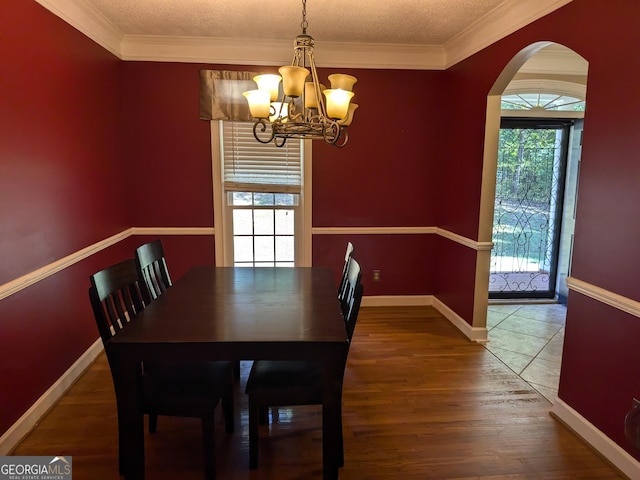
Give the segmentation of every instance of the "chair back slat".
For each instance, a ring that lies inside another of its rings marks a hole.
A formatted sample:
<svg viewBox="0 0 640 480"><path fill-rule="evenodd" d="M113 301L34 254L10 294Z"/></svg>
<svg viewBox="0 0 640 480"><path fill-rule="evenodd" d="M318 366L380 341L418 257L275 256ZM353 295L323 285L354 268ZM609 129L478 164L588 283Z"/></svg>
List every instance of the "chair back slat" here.
<svg viewBox="0 0 640 480"><path fill-rule="evenodd" d="M341 305L343 316L347 330L349 340L351 340L354 332L357 319L363 294L363 286L361 282L362 277L362 273L360 265L354 258L351 258L348 268L345 291L345 297Z"/></svg>
<svg viewBox="0 0 640 480"><path fill-rule="evenodd" d="M144 282L144 287L143 294L146 303L149 303L165 293L168 288L172 286L171 279L168 270L162 244L160 240L156 240L137 247L135 252L136 264L139 276Z"/></svg>
<svg viewBox="0 0 640 480"><path fill-rule="evenodd" d="M111 338L128 325L131 320L144 308L143 296L138 280L138 276L134 260L128 259L100 271L90 277L89 295L94 315L103 343L106 344Z"/></svg>
<svg viewBox="0 0 640 480"><path fill-rule="evenodd" d="M344 293L340 302L343 315L346 319L349 300L354 296L356 285L361 282L362 274L360 265L355 258L351 257L347 266L347 271L345 277L345 284L343 289Z"/></svg>
<svg viewBox="0 0 640 480"><path fill-rule="evenodd" d="M337 295L338 296L338 300L342 303L346 294L347 276L350 261L353 256L354 249L354 245L349 241L346 248L344 264Z"/></svg>

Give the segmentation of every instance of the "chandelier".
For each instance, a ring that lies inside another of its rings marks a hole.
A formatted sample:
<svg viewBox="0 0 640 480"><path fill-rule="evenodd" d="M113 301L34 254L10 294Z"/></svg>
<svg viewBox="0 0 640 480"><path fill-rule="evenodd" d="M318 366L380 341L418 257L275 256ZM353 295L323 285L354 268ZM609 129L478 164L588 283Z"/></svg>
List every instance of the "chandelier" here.
<svg viewBox="0 0 640 480"><path fill-rule="evenodd" d="M273 141L276 146L282 147L288 138L311 139L323 139L326 143L339 147L344 147L348 140L347 128L352 122L354 111L359 105L349 102L354 95L352 89L358 78L350 75L336 73L328 76L331 88L327 89L318 79L313 51L314 39L306 33L308 25L306 18L306 0L302 0L302 33L294 40L294 55L291 65L278 68L280 75L272 74L259 75L253 78L259 88L242 93L249 103L250 114L256 119L253 128L254 137L261 143L268 143ZM280 94L280 81L282 81L282 94Z"/></svg>

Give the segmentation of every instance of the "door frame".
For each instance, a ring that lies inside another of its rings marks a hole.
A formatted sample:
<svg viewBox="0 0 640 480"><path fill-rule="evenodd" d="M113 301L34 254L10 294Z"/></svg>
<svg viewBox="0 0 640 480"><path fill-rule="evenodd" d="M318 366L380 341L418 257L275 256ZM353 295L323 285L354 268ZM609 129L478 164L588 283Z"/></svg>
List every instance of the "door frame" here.
<svg viewBox="0 0 640 480"><path fill-rule="evenodd" d="M550 264L549 279L549 289L545 291L517 291L497 292L488 290L490 299L552 299L556 297L556 283L558 271L558 263L560 251L560 240L562 232L564 207L564 196L566 184L566 173L573 120L556 118L509 117L503 116L500 123L500 130L507 128L514 129L553 129L562 130L562 142L560 146L560 163L558 171L557 188L557 195L555 204L553 237L551 241L553 252Z"/></svg>

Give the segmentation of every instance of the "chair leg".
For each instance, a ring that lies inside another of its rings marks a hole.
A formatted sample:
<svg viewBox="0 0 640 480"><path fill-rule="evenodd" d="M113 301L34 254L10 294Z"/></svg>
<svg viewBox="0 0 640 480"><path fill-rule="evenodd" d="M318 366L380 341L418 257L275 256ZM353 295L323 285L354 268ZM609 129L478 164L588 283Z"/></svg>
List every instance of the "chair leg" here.
<svg viewBox="0 0 640 480"><path fill-rule="evenodd" d="M258 469L259 445L259 419L261 406L252 401L251 396L249 396L249 469Z"/></svg>
<svg viewBox="0 0 640 480"><path fill-rule="evenodd" d="M234 432L235 428L235 416L234 405L233 386L231 383L229 387L225 393L222 398L222 407L224 415L225 423L225 429L226 433L230 434Z"/></svg>
<svg viewBox="0 0 640 480"><path fill-rule="evenodd" d="M265 425L269 423L268 417L269 407L267 406L261 406L259 409L259 424L261 425Z"/></svg>
<svg viewBox="0 0 640 480"><path fill-rule="evenodd" d="M240 368L240 362L239 360L235 362L233 371L234 377L235 380L239 380L241 375Z"/></svg>
<svg viewBox="0 0 640 480"><path fill-rule="evenodd" d="M149 433L153 433L157 432L157 425L158 415L154 413L150 413L148 416L149 424Z"/></svg>
<svg viewBox="0 0 640 480"><path fill-rule="evenodd" d="M125 434L124 431L124 427L119 420L118 425L118 439L119 445L118 449L119 455L119 471L120 475L125 475L128 471L128 466L125 459L125 445L124 438Z"/></svg>
<svg viewBox="0 0 640 480"><path fill-rule="evenodd" d="M213 412L211 414L202 418L202 439L204 454L204 458L205 480L213 480L216 476L215 443L215 424Z"/></svg>
<svg viewBox="0 0 640 480"><path fill-rule="evenodd" d="M339 446L338 444L339 452L339 467L343 467L344 465L344 447L343 430L342 415L340 411L339 435Z"/></svg>

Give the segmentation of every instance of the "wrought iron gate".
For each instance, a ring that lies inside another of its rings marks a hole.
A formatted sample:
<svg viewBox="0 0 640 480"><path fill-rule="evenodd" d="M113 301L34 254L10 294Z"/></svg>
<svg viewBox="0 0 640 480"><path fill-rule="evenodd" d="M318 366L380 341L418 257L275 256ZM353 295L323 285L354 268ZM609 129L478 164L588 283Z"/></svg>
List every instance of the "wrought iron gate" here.
<svg viewBox="0 0 640 480"><path fill-rule="evenodd" d="M553 298L555 294L558 249L562 211L565 173L570 122L503 118L500 132L493 231L494 247L492 251L489 290L489 298Z"/></svg>

